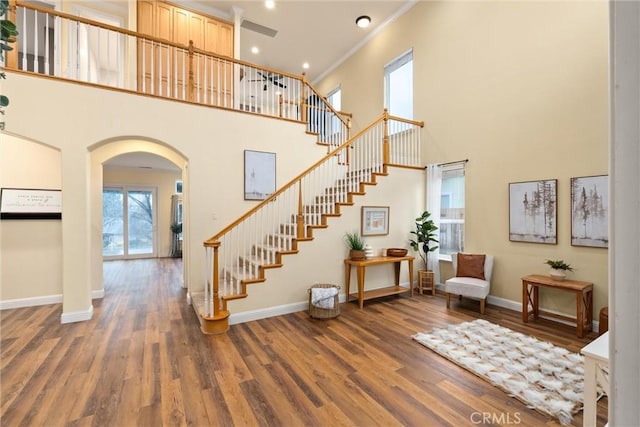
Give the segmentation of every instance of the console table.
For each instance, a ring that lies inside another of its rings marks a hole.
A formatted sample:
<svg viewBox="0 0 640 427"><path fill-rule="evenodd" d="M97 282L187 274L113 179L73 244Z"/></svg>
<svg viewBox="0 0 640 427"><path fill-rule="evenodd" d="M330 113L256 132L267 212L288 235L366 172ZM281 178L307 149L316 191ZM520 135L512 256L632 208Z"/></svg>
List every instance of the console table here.
<svg viewBox="0 0 640 427"><path fill-rule="evenodd" d="M584 362L584 401L583 426L588 427L596 427L597 411L597 402L598 386L600 386L605 394L609 395L609 381L608 377L609 355L609 345L608 332L605 333L580 350L585 357Z"/></svg>
<svg viewBox="0 0 640 427"><path fill-rule="evenodd" d="M543 287L572 292L576 295L576 312L577 336L582 339L584 332L592 330L593 312L593 284L588 282L568 280L559 281L543 275L530 275L522 278L522 316L523 322L527 323L530 315L528 307L531 303L533 318L537 318L542 314L552 317L573 321L570 317L544 311L539 309L539 288Z"/></svg>
<svg viewBox="0 0 640 427"><path fill-rule="evenodd" d="M345 284L346 300L349 301L351 297L356 298L362 310L365 300L409 292L413 297L413 266L414 256L395 257L383 256L362 260L344 259L345 269ZM364 291L365 275L365 268L369 266L383 264L389 264L394 263L395 277L395 286L391 286L387 287ZM401 261L408 261L410 287L406 288L399 285ZM350 294L350 279L352 266L357 267L357 293Z"/></svg>

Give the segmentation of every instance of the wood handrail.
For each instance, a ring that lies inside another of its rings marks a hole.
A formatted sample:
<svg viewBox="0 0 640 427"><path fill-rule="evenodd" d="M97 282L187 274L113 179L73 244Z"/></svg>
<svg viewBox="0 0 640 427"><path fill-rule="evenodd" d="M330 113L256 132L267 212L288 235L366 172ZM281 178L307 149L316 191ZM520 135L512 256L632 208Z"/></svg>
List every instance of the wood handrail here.
<svg viewBox="0 0 640 427"><path fill-rule="evenodd" d="M204 245L205 247L217 245L219 238L225 234L276 198L282 193L290 188L312 171L320 165L338 153L339 151L348 146L356 139L383 120L386 115L382 115L332 151L294 178L274 193L265 199L260 203L210 238L204 241Z"/></svg>
<svg viewBox="0 0 640 427"><path fill-rule="evenodd" d="M391 120L398 121L418 126L423 127L424 127L424 121L416 121L396 116L388 115L388 119Z"/></svg>
<svg viewBox="0 0 640 427"><path fill-rule="evenodd" d="M63 12L28 3L21 0L15 0L16 6L22 7L62 18L71 20L96 27L134 37L150 41L164 44L172 47L189 51L189 45L185 45L177 43L161 38L106 24ZM214 57L241 65L247 66L258 69L296 79L302 80L301 76L280 71L272 68L260 66L244 61L194 47L192 52L200 54Z"/></svg>
<svg viewBox="0 0 640 427"><path fill-rule="evenodd" d="M305 80L305 82L310 89L315 94L321 99L323 100L325 104L329 107L329 110L333 112L345 126L347 126L347 122L341 117L339 112L333 108L333 106L312 86Z"/></svg>

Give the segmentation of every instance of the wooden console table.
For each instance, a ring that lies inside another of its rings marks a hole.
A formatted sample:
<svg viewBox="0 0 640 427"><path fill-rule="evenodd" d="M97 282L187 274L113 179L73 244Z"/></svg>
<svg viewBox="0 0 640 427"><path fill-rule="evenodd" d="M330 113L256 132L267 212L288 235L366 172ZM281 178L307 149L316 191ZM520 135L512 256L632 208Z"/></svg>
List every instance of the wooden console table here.
<svg viewBox="0 0 640 427"><path fill-rule="evenodd" d="M413 297L413 266L414 256L395 257L383 256L358 261L349 259L344 259L345 267L345 284L346 300L349 301L351 296L356 298L362 310L365 300L409 292ZM395 286L391 286L367 291L364 291L365 275L365 267L373 265L386 264L393 263L395 271ZM399 285L401 261L407 261L409 270L409 280L410 286L406 288ZM350 294L350 286L351 266L357 267L357 293Z"/></svg>
<svg viewBox="0 0 640 427"><path fill-rule="evenodd" d="M528 307L531 303L533 317L537 319L541 313L548 316L572 321L572 318L544 311L539 309L539 300L538 295L539 287L546 287L565 291L574 292L576 297L576 307L577 313L576 317L577 331L577 336L582 339L584 332L592 330L593 312L593 284L588 282L568 280L559 281L543 275L530 275L522 278L522 316L523 322L527 323L530 315Z"/></svg>

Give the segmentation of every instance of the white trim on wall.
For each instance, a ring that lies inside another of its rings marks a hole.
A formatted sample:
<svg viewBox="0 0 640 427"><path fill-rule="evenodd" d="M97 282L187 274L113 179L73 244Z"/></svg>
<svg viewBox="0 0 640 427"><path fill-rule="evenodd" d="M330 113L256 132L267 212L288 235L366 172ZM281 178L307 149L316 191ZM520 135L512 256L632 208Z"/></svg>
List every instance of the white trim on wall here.
<svg viewBox="0 0 640 427"><path fill-rule="evenodd" d="M30 307L54 304L63 303L63 298L62 294L55 294L57 295L37 296L39 297L20 298L0 301L0 310L1 310Z"/></svg>
<svg viewBox="0 0 640 427"><path fill-rule="evenodd" d="M64 324L77 322L89 320L93 317L94 310L93 305L90 305L88 309L83 311L70 312L66 313L62 313L61 318L61 323Z"/></svg>

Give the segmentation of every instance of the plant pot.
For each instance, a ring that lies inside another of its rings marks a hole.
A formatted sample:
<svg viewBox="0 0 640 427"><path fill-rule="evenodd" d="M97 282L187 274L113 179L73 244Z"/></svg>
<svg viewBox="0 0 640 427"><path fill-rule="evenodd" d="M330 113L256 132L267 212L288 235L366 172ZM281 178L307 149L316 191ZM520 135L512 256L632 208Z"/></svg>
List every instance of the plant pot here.
<svg viewBox="0 0 640 427"><path fill-rule="evenodd" d="M550 274L551 278L555 280L561 281L565 280L566 276L566 274L564 270L556 269L551 269Z"/></svg>
<svg viewBox="0 0 640 427"><path fill-rule="evenodd" d="M350 250L349 255L351 260L357 261L364 260L365 260L365 251L363 250Z"/></svg>

